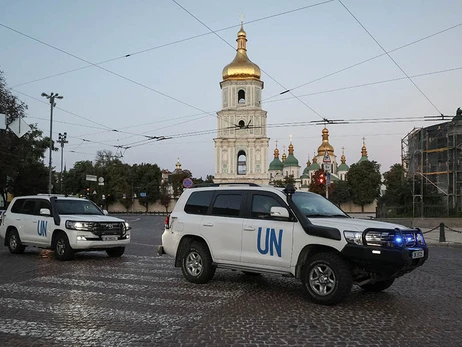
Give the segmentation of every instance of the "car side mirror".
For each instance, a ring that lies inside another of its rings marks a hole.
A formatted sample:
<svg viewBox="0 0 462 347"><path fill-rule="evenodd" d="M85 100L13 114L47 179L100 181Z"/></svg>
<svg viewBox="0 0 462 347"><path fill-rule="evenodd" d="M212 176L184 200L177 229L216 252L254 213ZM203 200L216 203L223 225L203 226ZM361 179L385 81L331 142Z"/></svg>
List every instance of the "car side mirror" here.
<svg viewBox="0 0 462 347"><path fill-rule="evenodd" d="M271 206L270 213L271 217L280 218L289 219L289 213L287 209L283 207L273 206L272 208Z"/></svg>
<svg viewBox="0 0 462 347"><path fill-rule="evenodd" d="M109 214L107 210L104 209L103 212L103 214L107 216Z"/></svg>
<svg viewBox="0 0 462 347"><path fill-rule="evenodd" d="M50 216L51 214L51 213L50 209L46 208L41 208L40 211L40 215L45 215Z"/></svg>

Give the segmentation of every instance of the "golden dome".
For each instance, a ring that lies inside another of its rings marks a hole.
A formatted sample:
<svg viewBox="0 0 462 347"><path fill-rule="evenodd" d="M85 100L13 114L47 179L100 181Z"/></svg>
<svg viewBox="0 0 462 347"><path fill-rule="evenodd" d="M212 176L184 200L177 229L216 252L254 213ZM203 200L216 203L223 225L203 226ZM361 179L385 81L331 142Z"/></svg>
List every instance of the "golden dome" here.
<svg viewBox="0 0 462 347"><path fill-rule="evenodd" d="M364 158L365 155L367 158L367 150L365 142L365 138L363 136L363 145L361 149L361 154Z"/></svg>
<svg viewBox="0 0 462 347"><path fill-rule="evenodd" d="M287 157L286 153L283 153L282 158L282 162L286 162L285 161Z"/></svg>
<svg viewBox="0 0 462 347"><path fill-rule="evenodd" d="M237 50L236 55L233 61L229 64L225 66L223 70L222 75L224 81L229 80L246 80L251 79L256 80L260 80L261 75L261 71L259 67L250 60L247 55L246 44L247 40L246 37L246 33L241 22L241 28L238 33L237 44Z"/></svg>
<svg viewBox="0 0 462 347"><path fill-rule="evenodd" d="M320 146L318 148L318 156L324 156L326 150L327 150L329 155L334 155L334 149L332 145L330 145L328 138L329 137L329 133L327 128L324 128L322 131L322 142Z"/></svg>
<svg viewBox="0 0 462 347"><path fill-rule="evenodd" d="M279 158L279 151L277 147L276 147L274 151L274 158Z"/></svg>

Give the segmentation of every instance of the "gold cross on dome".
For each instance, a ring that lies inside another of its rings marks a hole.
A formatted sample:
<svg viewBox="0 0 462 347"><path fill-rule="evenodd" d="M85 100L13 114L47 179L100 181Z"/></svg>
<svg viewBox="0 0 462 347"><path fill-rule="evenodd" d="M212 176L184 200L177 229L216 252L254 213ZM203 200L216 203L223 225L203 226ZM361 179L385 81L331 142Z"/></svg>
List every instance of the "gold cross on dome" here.
<svg viewBox="0 0 462 347"><path fill-rule="evenodd" d="M241 27L243 24L244 18L245 18L244 14L240 14L240 19Z"/></svg>
<svg viewBox="0 0 462 347"><path fill-rule="evenodd" d="M277 138L275 141L276 145L276 149L277 148L279 140L278 142Z"/></svg>
<svg viewBox="0 0 462 347"><path fill-rule="evenodd" d="M365 137L362 138L363 142L363 145L365 145Z"/></svg>

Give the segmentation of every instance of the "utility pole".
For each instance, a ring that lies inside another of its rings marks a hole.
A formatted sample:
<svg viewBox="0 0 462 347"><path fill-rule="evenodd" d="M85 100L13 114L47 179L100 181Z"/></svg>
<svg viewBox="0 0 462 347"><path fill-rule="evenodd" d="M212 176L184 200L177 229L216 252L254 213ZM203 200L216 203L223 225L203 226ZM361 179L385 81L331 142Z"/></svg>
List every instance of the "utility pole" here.
<svg viewBox="0 0 462 347"><path fill-rule="evenodd" d="M61 96L57 93L50 93L50 95L46 94L47 93L42 93L41 96L46 98L49 99L50 105L50 138L49 159L49 169L48 190L48 194L52 194L52 152L53 144L52 135L53 113L53 108L56 106L55 99L63 99L63 96Z"/></svg>
<svg viewBox="0 0 462 347"><path fill-rule="evenodd" d="M57 142L60 143L61 149L61 161L60 180L60 192L62 195L63 189L63 181L62 177L63 171L63 152L64 144L67 143L68 143L67 138L67 132L62 133L64 134L59 133L59 138Z"/></svg>

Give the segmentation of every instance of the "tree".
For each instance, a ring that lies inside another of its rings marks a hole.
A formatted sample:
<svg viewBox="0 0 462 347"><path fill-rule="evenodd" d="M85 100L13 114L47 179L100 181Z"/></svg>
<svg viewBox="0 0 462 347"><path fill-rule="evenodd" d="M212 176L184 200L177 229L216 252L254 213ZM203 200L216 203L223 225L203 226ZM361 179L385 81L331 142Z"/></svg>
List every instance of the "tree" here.
<svg viewBox="0 0 462 347"><path fill-rule="evenodd" d="M160 168L155 164L146 164L142 163L141 165L136 164L132 166L133 174L133 182L136 182L134 186L134 193L136 193L139 198L139 203L146 208L146 212L148 212L149 204L158 201L161 195L161 190L160 192L162 174ZM145 196L141 196L140 193L145 193Z"/></svg>
<svg viewBox="0 0 462 347"><path fill-rule="evenodd" d="M381 182L380 165L373 161L363 161L356 164L352 164L346 176L346 178L352 201L356 204L361 206L363 213L364 211L364 206L371 203L380 196L380 188Z"/></svg>
<svg viewBox="0 0 462 347"><path fill-rule="evenodd" d="M412 210L412 181L405 178L405 171L401 164L395 164L390 167L390 170L384 173L384 183L386 187L386 192L380 199L378 204L382 207L392 207L397 208L395 213L403 215L409 214Z"/></svg>
<svg viewBox="0 0 462 347"><path fill-rule="evenodd" d="M168 182L163 182L161 186L160 202L162 206L164 206L166 210L166 213L168 213L168 209L170 205L172 198L170 194Z"/></svg>
<svg viewBox="0 0 462 347"><path fill-rule="evenodd" d="M310 182L309 187L309 191L312 192L322 195L326 195L326 187L327 173L322 169L318 169L313 175ZM333 189L332 185L329 185L329 196L331 196Z"/></svg>
<svg viewBox="0 0 462 347"><path fill-rule="evenodd" d="M95 175L96 171L92 162L87 160L88 161L81 161L75 162L73 168L63 174L63 193L70 195L77 195L88 196L87 188L93 188L96 186L96 182L86 181L86 174Z"/></svg>
<svg viewBox="0 0 462 347"><path fill-rule="evenodd" d="M184 189L183 184L183 180L186 178L191 178L192 176L191 172L187 170L182 170L180 171L175 173L175 172L169 176L169 182L171 183L173 191L173 197L179 197L183 191Z"/></svg>
<svg viewBox="0 0 462 347"><path fill-rule="evenodd" d="M346 181L338 181L332 184L332 193L330 193L329 197L332 202L338 206L340 206L340 204L345 203L351 200L348 184Z"/></svg>
<svg viewBox="0 0 462 347"><path fill-rule="evenodd" d="M43 161L45 152L49 146L49 138L43 137L41 131L37 129L36 125L31 125L31 130L20 138L10 131L0 130L0 193L3 197L3 201L6 201L8 192L15 195L19 195L43 193L47 191L48 183L48 170ZM0 70L0 113L7 115L6 124L10 125L13 121L24 117L27 106L9 91L2 72Z"/></svg>

